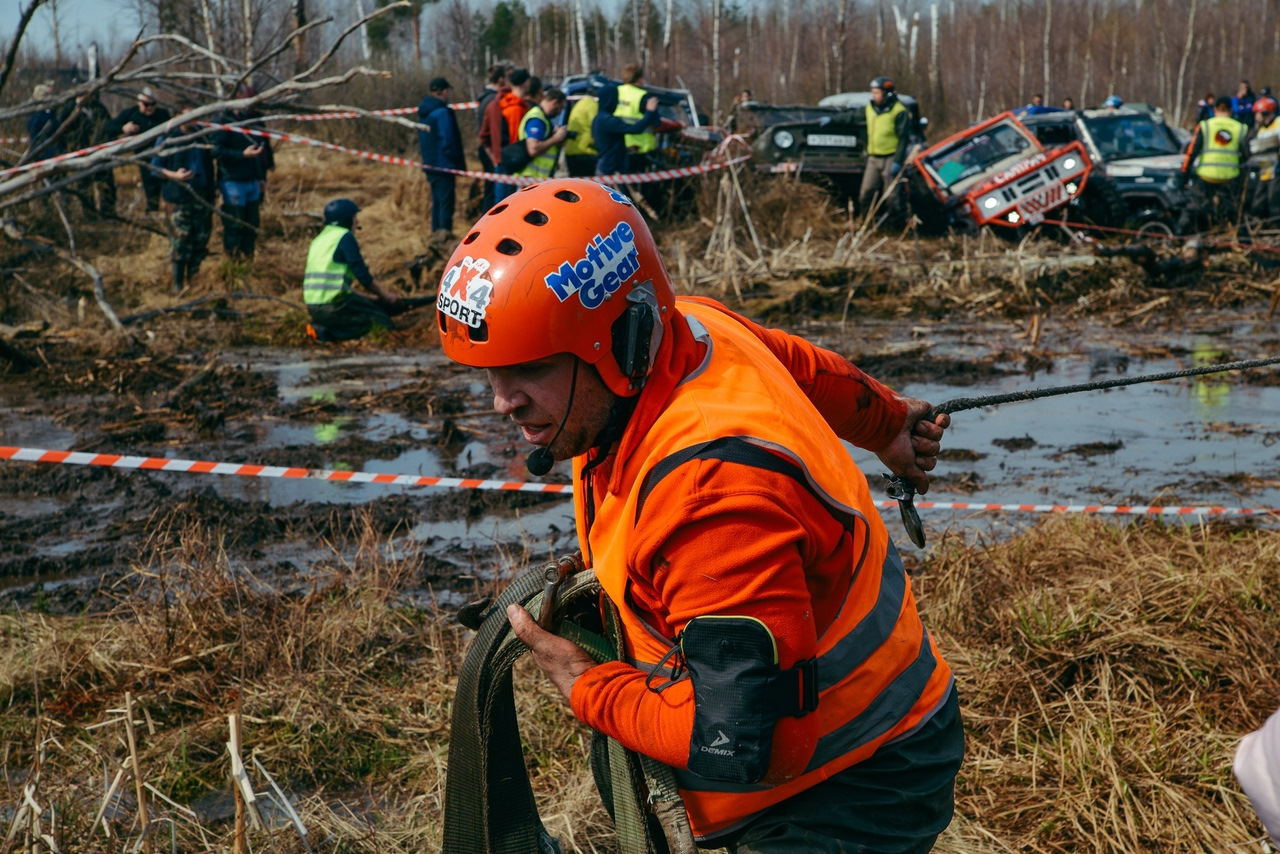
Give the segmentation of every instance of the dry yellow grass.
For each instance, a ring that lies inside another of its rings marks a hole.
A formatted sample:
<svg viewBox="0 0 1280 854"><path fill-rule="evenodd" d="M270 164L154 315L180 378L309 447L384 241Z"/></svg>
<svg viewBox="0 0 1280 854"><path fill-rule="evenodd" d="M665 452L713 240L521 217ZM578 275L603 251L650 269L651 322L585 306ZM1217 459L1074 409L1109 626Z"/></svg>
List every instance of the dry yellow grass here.
<svg viewBox="0 0 1280 854"><path fill-rule="evenodd" d="M227 563L217 534L183 522L179 509L155 523L151 542L108 613L73 617L10 613L0 616L0 750L7 772L2 804L17 805L24 783L35 781L34 799L57 814L57 836L66 851L117 851L137 834L132 787L123 784L103 824L90 829L108 783L127 756L118 722L125 690L135 696L141 766L154 788L182 803L227 785L226 714L242 703L245 750L291 793L316 851L437 851L451 699L466 637L450 616L408 606L403 594L416 583L417 554L391 555L372 532L345 550L357 557L318 565L305 585L252 578ZM1050 518L1014 540L988 545L947 541L914 573L924 616L956 671L969 740L954 823L939 842L939 852L1260 851L1260 828L1230 775L1231 756L1237 736L1259 724L1280 697L1280 533L1246 527L1115 524L1088 518ZM529 763L545 822L574 851L610 851L612 831L586 770L586 736L536 670L521 668L518 697ZM150 809L186 851L225 850L231 829L228 820L195 820L156 797ZM256 850L303 851L295 830L282 825L250 834ZM502 576L509 579L532 555L511 555ZM0 808L0 829L7 833L12 812ZM251 768L261 792L268 783Z"/></svg>

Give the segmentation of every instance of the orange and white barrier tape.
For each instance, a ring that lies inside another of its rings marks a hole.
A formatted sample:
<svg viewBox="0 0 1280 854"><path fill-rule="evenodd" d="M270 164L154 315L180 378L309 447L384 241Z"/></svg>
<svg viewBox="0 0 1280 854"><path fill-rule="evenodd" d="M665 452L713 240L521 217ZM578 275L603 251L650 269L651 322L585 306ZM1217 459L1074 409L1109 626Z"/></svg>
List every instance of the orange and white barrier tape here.
<svg viewBox="0 0 1280 854"><path fill-rule="evenodd" d="M570 495L573 491L572 484L564 484L341 471L176 459L0 446L0 460L109 467L118 469L230 475L267 478L307 479L344 483L372 483L408 486L421 486ZM1016 504L916 501L917 509L1000 512L1073 513L1108 515L1245 517L1280 516L1280 508L1256 508L1209 506L1092 505L1076 504ZM887 499L874 502L880 509L897 509L898 501Z"/></svg>
<svg viewBox="0 0 1280 854"><path fill-rule="evenodd" d="M6 138L0 139L0 144L12 144L25 143L29 142L29 137L16 137L14 138Z"/></svg>
<svg viewBox="0 0 1280 854"><path fill-rule="evenodd" d="M212 123L200 123L206 126L223 129L233 129L243 133L323 148L385 163L486 180L491 182L521 185L531 185L547 179L468 170L461 170L432 166L403 157L360 150L299 135ZM610 185L632 185L659 182L707 173L748 160L748 155L717 163L703 164L693 167L681 167L637 173L602 176L596 176L592 179Z"/></svg>
<svg viewBox="0 0 1280 854"><path fill-rule="evenodd" d="M75 151L62 154L41 160L32 162L0 171L0 177L22 173L49 164L62 161L81 156L120 144L125 140L112 140Z"/></svg>
<svg viewBox="0 0 1280 854"><path fill-rule="evenodd" d="M4 460L107 467L128 470L164 471L203 474L219 474L266 478L308 479L345 483L373 483L409 486L431 486L486 490L568 494L572 492L571 484L531 483L525 482L342 471L162 458L0 446L0 459Z"/></svg>

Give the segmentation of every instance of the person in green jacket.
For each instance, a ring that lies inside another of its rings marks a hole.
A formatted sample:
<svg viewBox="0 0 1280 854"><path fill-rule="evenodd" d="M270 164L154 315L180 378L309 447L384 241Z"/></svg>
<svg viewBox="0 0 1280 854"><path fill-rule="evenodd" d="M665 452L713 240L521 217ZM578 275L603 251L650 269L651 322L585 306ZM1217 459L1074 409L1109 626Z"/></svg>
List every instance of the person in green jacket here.
<svg viewBox="0 0 1280 854"><path fill-rule="evenodd" d="M303 282L304 301L311 319L307 330L309 335L321 341L341 341L362 337L375 328L395 328L390 318L398 312L398 297L378 286L363 259L354 233L359 207L350 199L336 199L324 207L324 228L310 245ZM353 293L354 280L375 296L375 300Z"/></svg>

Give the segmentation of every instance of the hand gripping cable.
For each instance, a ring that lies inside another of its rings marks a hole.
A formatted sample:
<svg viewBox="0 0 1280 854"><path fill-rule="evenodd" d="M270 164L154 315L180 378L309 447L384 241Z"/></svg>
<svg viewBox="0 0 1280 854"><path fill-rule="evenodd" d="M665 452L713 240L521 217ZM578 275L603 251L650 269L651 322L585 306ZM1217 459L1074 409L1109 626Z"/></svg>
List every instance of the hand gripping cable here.
<svg viewBox="0 0 1280 854"><path fill-rule="evenodd" d="M1168 372L1023 391L979 397L963 397L950 400L932 407L921 419L931 421L940 413L952 414L963 411L1055 396L1237 370L1253 369L1280 363L1280 356L1260 359L1203 366ZM919 548L924 548L926 541L922 523L914 503L915 490L912 484L901 477L887 473L883 475L886 495L898 501L901 520L911 541Z"/></svg>
<svg viewBox="0 0 1280 854"><path fill-rule="evenodd" d="M587 610L597 614L602 591L592 571L584 569L580 557L574 554L524 572L493 601L486 599L459 609L458 620L477 632L462 665L454 701L445 792L443 850L452 854L562 854L561 844L542 825L525 765L514 701L512 666L528 649L512 632L505 610L512 603L524 604L543 626L575 642L598 662L617 659L615 646L603 636L581 626L573 618ZM609 778L601 788L615 821L620 854L693 854L696 849L671 768L628 751L608 738L606 767ZM593 744L593 769L602 758Z"/></svg>

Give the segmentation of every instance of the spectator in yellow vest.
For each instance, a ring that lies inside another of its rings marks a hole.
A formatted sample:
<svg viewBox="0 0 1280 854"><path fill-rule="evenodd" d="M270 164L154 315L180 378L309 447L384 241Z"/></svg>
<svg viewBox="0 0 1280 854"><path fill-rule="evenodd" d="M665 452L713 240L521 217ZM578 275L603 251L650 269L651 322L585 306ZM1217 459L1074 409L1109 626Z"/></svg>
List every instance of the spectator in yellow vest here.
<svg viewBox="0 0 1280 854"><path fill-rule="evenodd" d="M859 208L864 214L871 211L878 196L884 198L892 224L900 227L905 224L905 203L902 182L897 180L905 159L909 140L910 113L897 97L893 80L885 75L873 79L870 86L871 101L865 108L868 158L859 194Z"/></svg>
<svg viewBox="0 0 1280 854"><path fill-rule="evenodd" d="M641 85L643 81L643 67L637 64L628 64L623 68L621 76L622 82L618 87L618 105L613 114L618 117L626 119L637 119L644 115L643 107L648 97L648 93ZM625 136L629 156L628 172L642 172L650 168L650 155L657 148L656 134L651 129Z"/></svg>
<svg viewBox="0 0 1280 854"><path fill-rule="evenodd" d="M1241 167L1247 127L1232 117L1232 98L1220 95L1215 102L1213 116L1197 125L1195 134L1187 149L1182 171L1184 183L1191 174L1191 191L1177 224L1177 234L1189 234L1198 227L1203 217L1211 224L1234 221L1241 202Z"/></svg>
<svg viewBox="0 0 1280 854"><path fill-rule="evenodd" d="M599 100L595 91L590 91L571 106L566 125L571 134L565 145L565 163L570 177L590 177L595 175L598 152L592 132L592 123L599 111Z"/></svg>

